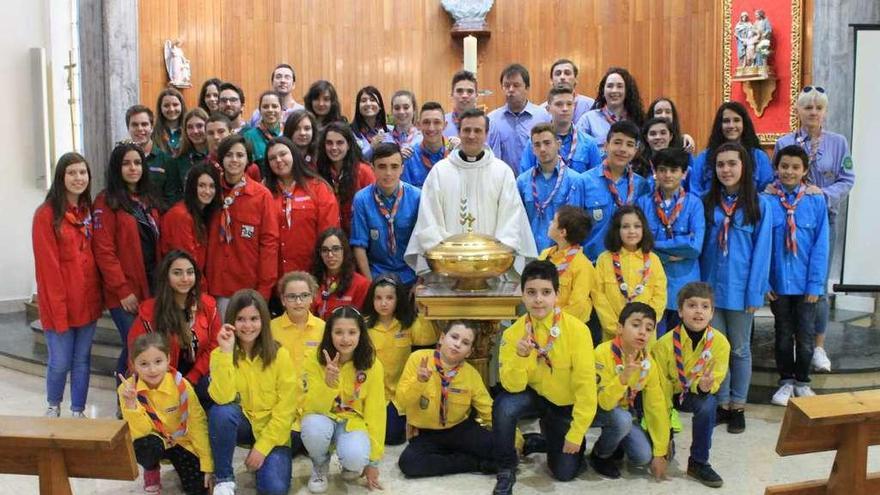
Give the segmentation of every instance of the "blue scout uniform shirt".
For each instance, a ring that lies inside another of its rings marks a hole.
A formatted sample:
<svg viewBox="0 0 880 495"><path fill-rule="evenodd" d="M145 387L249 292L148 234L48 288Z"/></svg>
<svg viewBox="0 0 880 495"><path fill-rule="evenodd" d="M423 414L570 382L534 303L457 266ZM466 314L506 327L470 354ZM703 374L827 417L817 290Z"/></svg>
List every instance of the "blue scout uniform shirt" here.
<svg viewBox="0 0 880 495"><path fill-rule="evenodd" d="M603 174L603 166L598 166L581 175L581 195L582 205L587 215L591 218L592 226L591 230L583 245L585 255L594 263L598 257L605 249L604 239L613 215L618 207L608 188L607 180ZM637 198L648 192L645 179L637 174L633 173L633 189L632 204L635 204ZM617 190L622 201L626 201L628 189L628 173L624 173L616 183Z"/></svg>
<svg viewBox="0 0 880 495"><path fill-rule="evenodd" d="M566 166L563 170L558 163L549 178L546 178L539 167L521 173L517 179L517 187L525 208L536 244L539 252L555 244L548 236L548 229L558 208L567 204L576 206L580 205L580 174ZM558 179L559 186L550 202L544 210L543 214L539 215L535 199L533 195L533 181L537 189L539 203L546 202L556 185ZM558 178L561 172L562 178Z"/></svg>
<svg viewBox="0 0 880 495"><path fill-rule="evenodd" d="M361 132L353 127L351 127L356 141L361 150L361 156L363 161L371 163L373 150L369 139L360 133ZM391 135L392 126L386 126L386 130L382 142L392 143L395 142Z"/></svg>
<svg viewBox="0 0 880 495"><path fill-rule="evenodd" d="M449 138L458 136L459 131L458 126L454 112L449 112L445 114L446 125L443 131L443 136Z"/></svg>
<svg viewBox="0 0 880 495"><path fill-rule="evenodd" d="M679 188L679 194L686 194L682 210L672 225L671 234L665 228L658 214L653 192L642 196L635 202L645 214L655 242L653 250L661 260L667 279L667 310L677 310L677 295L680 289L689 282L700 281L700 270L699 257L703 246L705 230L705 218L702 200L696 196ZM679 195L675 195L670 201L663 201L660 206L668 219L671 215ZM671 256L684 258L676 261L670 261Z"/></svg>
<svg viewBox="0 0 880 495"><path fill-rule="evenodd" d="M593 168L602 164L602 155L594 139L581 131L577 131L577 143L574 154L571 156L571 147L573 140L574 133L570 132L563 136L556 135L562 142L559 153L569 168L579 173L583 173ZM524 172L533 168L537 165L537 159L535 155L530 141L523 150L520 165L520 172Z"/></svg>
<svg viewBox="0 0 880 495"><path fill-rule="evenodd" d="M586 113L591 109L595 101L593 98L579 94L575 94L575 104L573 113L572 122L575 123ZM549 112L549 106L547 100L539 105Z"/></svg>
<svg viewBox="0 0 880 495"><path fill-rule="evenodd" d="M372 275L376 277L380 274L390 272L396 273L404 284L412 284L416 279L415 273L404 261L404 254L417 219L421 190L402 181L399 186L403 188L403 194L400 205L394 219L394 227L396 243L395 253L388 252L388 224L384 216L380 213L374 198L374 191L378 192L386 208L391 211L397 192L393 193L391 197L385 197L377 185L373 184L357 192L353 200L353 213L350 244L354 247L360 247L366 250Z"/></svg>
<svg viewBox="0 0 880 495"><path fill-rule="evenodd" d="M432 167L447 155L447 149L442 146L437 152L433 153L428 152L422 148L421 142L414 146L412 155L405 160L401 180L418 188L421 188L430 170L425 164L423 160L428 160Z"/></svg>
<svg viewBox="0 0 880 495"><path fill-rule="evenodd" d="M604 149L607 139L607 135L612 124L605 118L600 109L592 109L584 114L582 117L575 121L578 129L591 136L596 142L600 149L604 153Z"/></svg>
<svg viewBox="0 0 880 495"><path fill-rule="evenodd" d="M827 276L829 247L829 225L827 211L827 204L823 195L815 195L805 194L796 207L794 216L796 228L797 255L786 248L785 241L788 232L787 211L778 196L766 194L770 202L773 216L772 237L772 251L769 282L772 290L779 295L823 295L825 291L825 281ZM792 204L796 196L795 191L786 191L787 204Z"/></svg>
<svg viewBox="0 0 880 495"><path fill-rule="evenodd" d="M709 190L712 182L714 166L707 168L708 150L704 150L691 161L688 176L689 191L701 197L705 195ZM769 156L762 149L754 148L751 153L754 164L753 175L753 180L756 186L756 191L761 192L771 183L775 180L775 176Z"/></svg>
<svg viewBox="0 0 880 495"><path fill-rule="evenodd" d="M755 224L743 225L743 208L737 208L730 224L728 236L728 255L724 255L719 244L718 235L723 225L724 213L720 206L715 207L712 226L708 224L700 259L701 271L701 279L713 287L715 294L715 306L724 309L742 311L749 307L763 307L764 296L769 289L769 274L772 238L773 211L770 200L764 195L758 195L760 218Z"/></svg>
<svg viewBox="0 0 880 495"><path fill-rule="evenodd" d="M853 163L850 155L846 138L839 134L822 130L815 161L809 165L808 182L822 189L830 212L832 223L836 218L840 204L852 188L854 183ZM774 153L789 145L801 145L809 157L812 145L811 139L806 131L802 129L796 132L785 135L776 142Z"/></svg>
<svg viewBox="0 0 880 495"><path fill-rule="evenodd" d="M518 174L523 150L530 141L530 131L534 125L551 121L550 115L542 108L528 101L521 113L515 114L505 105L489 113L490 124L489 135L486 142L492 150L494 155L510 166L516 176Z"/></svg>

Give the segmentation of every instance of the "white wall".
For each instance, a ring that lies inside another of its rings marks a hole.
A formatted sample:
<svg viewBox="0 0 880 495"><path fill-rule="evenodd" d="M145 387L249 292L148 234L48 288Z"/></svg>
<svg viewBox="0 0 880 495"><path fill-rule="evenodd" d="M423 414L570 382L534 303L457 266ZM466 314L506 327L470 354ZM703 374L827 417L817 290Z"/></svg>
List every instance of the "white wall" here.
<svg viewBox="0 0 880 495"><path fill-rule="evenodd" d="M8 307L10 301L28 299L35 289L31 234L32 213L44 198L45 190L37 186L35 169L38 157L31 120L37 109L34 102L39 90L32 76L30 57L30 47L45 47L51 82L50 89L52 130L51 134L52 165L59 156L72 148L65 66L72 39L70 19L74 0L33 0L15 3L15 14L9 11L0 23L0 90L4 117L0 122L0 147L3 151L2 160L3 179L0 183L0 232L2 236L2 255L0 259L0 303Z"/></svg>

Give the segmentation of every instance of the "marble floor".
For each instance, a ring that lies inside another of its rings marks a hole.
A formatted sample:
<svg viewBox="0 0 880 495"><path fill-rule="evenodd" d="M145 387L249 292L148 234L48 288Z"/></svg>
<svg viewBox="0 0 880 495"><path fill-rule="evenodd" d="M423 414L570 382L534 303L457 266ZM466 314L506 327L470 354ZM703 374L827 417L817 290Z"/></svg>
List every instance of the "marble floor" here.
<svg viewBox="0 0 880 495"><path fill-rule="evenodd" d="M762 494L766 485L827 477L834 457L829 453L780 458L774 451L783 409L772 406L755 405L749 407L747 431L740 435L730 435L722 427L716 428L711 461L726 483L723 488L715 490L705 487L684 476L690 440L688 415L683 415L685 430L677 439L676 458L670 467L670 480L658 483L643 472L630 472L624 468L624 480L605 480L589 469L570 483L554 482L547 473L543 455L533 455L521 463L515 494L577 493L630 494L682 495L711 493L724 494ZM488 494L494 485L494 477L478 475L459 475L433 479L405 480L394 464L403 447L388 448L381 466L381 480L386 494ZM0 367L0 414L41 415L44 410L44 379ZM72 482L74 494L98 494L107 495L143 493L140 481L77 480ZM0 494L30 495L38 493L37 477L0 474ZM114 396L111 391L92 388L90 392L87 414L94 417L110 417L115 411ZM255 494L254 477L245 472L243 465L245 451L238 449L235 462L240 494ZM298 458L294 464L293 494L307 494L306 484L311 465L308 460ZM331 470L330 494L346 494L367 493L366 487L355 484L346 484L337 476L338 468L334 466ZM179 484L170 466L165 466L162 477L165 495L180 493ZM869 471L880 471L880 450L872 449L869 456ZM587 438L590 443L596 438L597 430L591 430Z"/></svg>

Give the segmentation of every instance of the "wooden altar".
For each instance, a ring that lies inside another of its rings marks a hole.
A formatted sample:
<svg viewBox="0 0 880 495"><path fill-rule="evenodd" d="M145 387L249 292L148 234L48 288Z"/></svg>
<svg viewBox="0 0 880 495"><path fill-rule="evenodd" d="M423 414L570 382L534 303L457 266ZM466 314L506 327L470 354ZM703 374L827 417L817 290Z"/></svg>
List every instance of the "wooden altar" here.
<svg viewBox="0 0 880 495"><path fill-rule="evenodd" d="M483 291L458 291L452 289L453 280L440 278L416 289L416 301L421 316L430 321L442 331L449 320L472 320L477 326L478 333L471 356L468 360L480 373L489 388L489 362L496 335L500 330L500 322L506 320L515 320L518 316L517 309L521 302L521 291L518 282L504 281L497 279L490 281L490 289Z"/></svg>

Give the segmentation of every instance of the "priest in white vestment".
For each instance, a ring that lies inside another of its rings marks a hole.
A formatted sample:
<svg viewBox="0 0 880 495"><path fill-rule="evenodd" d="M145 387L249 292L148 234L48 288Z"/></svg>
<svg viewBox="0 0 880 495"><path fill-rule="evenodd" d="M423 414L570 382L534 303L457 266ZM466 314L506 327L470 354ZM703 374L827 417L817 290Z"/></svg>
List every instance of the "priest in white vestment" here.
<svg viewBox="0 0 880 495"><path fill-rule="evenodd" d="M536 245L511 167L495 156L485 144L488 131L488 119L480 109L471 109L461 114L459 134L461 145L433 166L423 185L417 222L406 251L405 260L419 274L428 270L423 254L449 237L467 230L461 221L463 207L474 218L473 231L494 237L516 251L515 270L521 272L527 259L538 257Z"/></svg>

